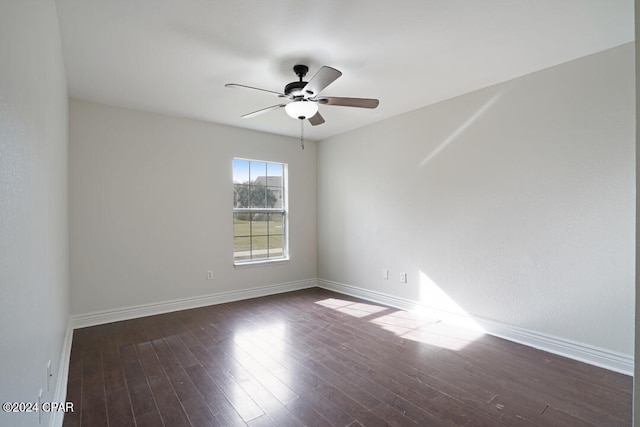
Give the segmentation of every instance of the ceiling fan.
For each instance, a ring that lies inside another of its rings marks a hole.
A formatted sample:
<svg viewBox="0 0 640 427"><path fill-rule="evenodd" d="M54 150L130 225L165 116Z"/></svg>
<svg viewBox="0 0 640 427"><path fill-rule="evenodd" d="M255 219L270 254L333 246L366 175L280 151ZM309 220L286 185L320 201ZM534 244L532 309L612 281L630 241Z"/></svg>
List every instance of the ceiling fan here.
<svg viewBox="0 0 640 427"><path fill-rule="evenodd" d="M327 105L366 108L376 108L379 104L379 99L361 98L329 97L319 96L320 92L342 75L340 71L328 66L322 66L308 82L302 81L309 69L306 65L297 64L293 68L294 73L299 77L299 81L295 81L285 85L283 93L230 82L224 86L232 88L243 88L272 93L281 98L286 98L290 102L284 102L243 115L242 118L251 118L284 107L286 112L291 118L303 120L308 119L312 126L316 126L326 122L318 110L318 105Z"/></svg>

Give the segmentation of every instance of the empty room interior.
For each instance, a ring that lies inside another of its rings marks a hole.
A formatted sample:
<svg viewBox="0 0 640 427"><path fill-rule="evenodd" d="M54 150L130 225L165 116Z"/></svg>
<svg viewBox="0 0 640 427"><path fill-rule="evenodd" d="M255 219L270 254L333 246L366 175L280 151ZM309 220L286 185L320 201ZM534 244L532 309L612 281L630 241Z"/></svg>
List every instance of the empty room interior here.
<svg viewBox="0 0 640 427"><path fill-rule="evenodd" d="M0 356L0 425L12 426L387 425L522 425L605 426L640 425L633 384L636 334L636 24L633 0L456 1L344 2L158 0L2 0L0 4Z"/></svg>

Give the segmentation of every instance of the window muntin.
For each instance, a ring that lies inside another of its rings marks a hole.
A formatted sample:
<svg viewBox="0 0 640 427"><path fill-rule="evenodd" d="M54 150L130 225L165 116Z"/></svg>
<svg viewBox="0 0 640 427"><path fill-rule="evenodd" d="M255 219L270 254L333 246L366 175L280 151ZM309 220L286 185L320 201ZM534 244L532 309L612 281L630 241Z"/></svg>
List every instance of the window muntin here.
<svg viewBox="0 0 640 427"><path fill-rule="evenodd" d="M286 164L243 159L234 159L233 167L234 202L233 215L234 237L234 264L288 259L287 240L286 194Z"/></svg>

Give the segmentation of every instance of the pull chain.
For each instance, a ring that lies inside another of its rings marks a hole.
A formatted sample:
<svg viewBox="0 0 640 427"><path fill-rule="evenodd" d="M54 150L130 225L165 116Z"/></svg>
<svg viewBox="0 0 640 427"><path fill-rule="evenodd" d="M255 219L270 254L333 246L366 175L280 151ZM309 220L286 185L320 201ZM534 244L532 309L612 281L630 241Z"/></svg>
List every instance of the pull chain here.
<svg viewBox="0 0 640 427"><path fill-rule="evenodd" d="M301 149L304 150L304 119L302 118L300 118L301 128L301 135L300 139L301 145Z"/></svg>

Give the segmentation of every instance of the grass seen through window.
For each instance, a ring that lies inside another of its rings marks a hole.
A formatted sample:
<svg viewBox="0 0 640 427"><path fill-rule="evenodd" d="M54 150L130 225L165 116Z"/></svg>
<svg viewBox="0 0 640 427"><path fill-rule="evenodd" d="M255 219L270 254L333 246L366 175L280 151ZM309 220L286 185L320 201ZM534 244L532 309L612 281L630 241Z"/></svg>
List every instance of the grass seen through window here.
<svg viewBox="0 0 640 427"><path fill-rule="evenodd" d="M269 214L256 214L236 213L234 216L234 252L236 260L268 258L276 256L283 256L284 234L282 219L282 214L277 213Z"/></svg>

